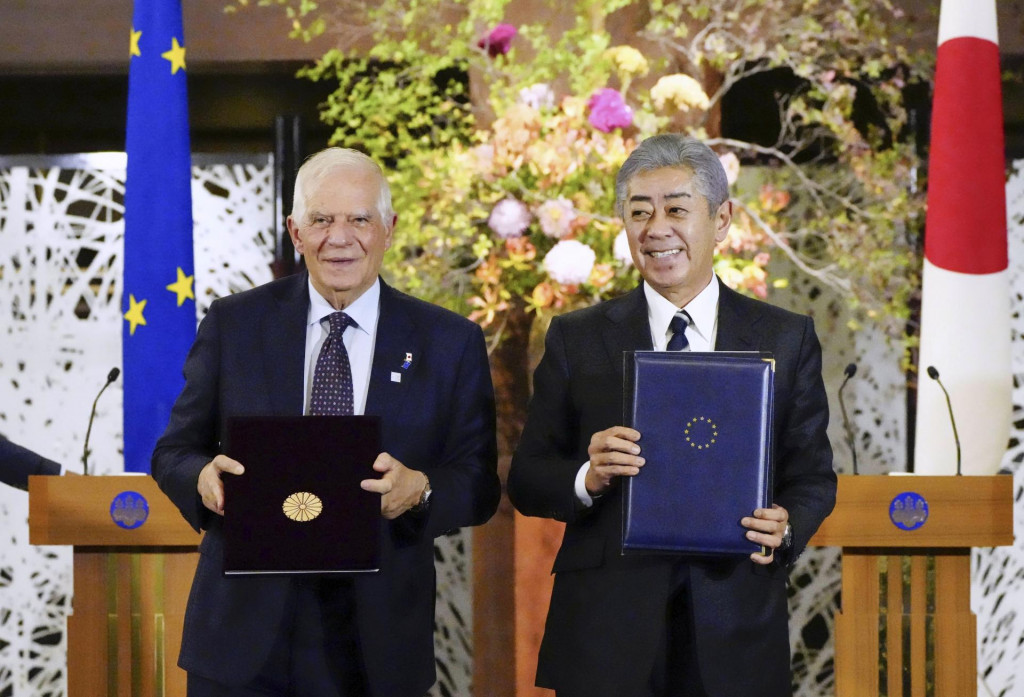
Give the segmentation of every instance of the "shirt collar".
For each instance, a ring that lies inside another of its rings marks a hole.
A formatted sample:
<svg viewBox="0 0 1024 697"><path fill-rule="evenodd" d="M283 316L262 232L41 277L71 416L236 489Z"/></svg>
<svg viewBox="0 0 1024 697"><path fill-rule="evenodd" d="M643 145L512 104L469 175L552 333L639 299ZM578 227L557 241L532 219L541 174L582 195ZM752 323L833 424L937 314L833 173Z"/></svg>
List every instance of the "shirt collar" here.
<svg viewBox="0 0 1024 697"><path fill-rule="evenodd" d="M344 310L349 317L356 322L358 329L368 334L375 325L379 311L380 291L380 278ZM314 288L311 280L308 280L308 287L310 302L307 325L319 324L324 318L337 311Z"/></svg>
<svg viewBox="0 0 1024 697"><path fill-rule="evenodd" d="M690 330L695 330L710 346L713 342L720 290L717 277L713 274L711 280L706 287L683 308L677 307L648 284L643 284L644 291L648 307L648 318L653 333L659 336L667 333L671 319L679 309L685 309L691 318Z"/></svg>
<svg viewBox="0 0 1024 697"><path fill-rule="evenodd" d="M713 275L711 281L704 289L683 308L689 313L692 321L692 326L709 345L713 345L717 318L720 289L717 277Z"/></svg>

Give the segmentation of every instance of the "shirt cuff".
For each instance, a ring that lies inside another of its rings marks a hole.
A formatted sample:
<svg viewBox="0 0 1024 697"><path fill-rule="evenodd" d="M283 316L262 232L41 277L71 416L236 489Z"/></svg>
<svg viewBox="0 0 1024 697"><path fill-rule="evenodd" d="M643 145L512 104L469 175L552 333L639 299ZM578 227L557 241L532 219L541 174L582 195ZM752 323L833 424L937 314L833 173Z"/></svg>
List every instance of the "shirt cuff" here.
<svg viewBox="0 0 1024 697"><path fill-rule="evenodd" d="M590 466L589 460L580 467L575 479L574 487L577 498L584 506L588 508L592 506L594 502L593 498L588 492L585 485L585 478Z"/></svg>

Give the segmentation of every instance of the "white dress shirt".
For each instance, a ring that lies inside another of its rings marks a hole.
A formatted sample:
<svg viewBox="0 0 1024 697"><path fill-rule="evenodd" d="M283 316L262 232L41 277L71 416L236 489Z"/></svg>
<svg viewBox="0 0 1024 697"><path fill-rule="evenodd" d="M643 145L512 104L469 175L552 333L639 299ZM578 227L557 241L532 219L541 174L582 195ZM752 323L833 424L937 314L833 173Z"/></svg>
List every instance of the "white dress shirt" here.
<svg viewBox="0 0 1024 697"><path fill-rule="evenodd" d="M712 275L711 282L683 308L679 308L647 284L642 285L647 302L649 326L654 350L664 351L671 337L670 322L674 315L681 309L685 309L692 319L685 331L690 351L713 351L717 334L719 287L716 276ZM593 498L586 489L585 478L590 465L589 460L582 465L574 481L574 489L578 499L587 507L593 506Z"/></svg>
<svg viewBox="0 0 1024 697"><path fill-rule="evenodd" d="M347 328L343 335L343 341L349 357L353 383L353 410L355 415L364 415L379 315L380 295L380 282L379 279L343 311L357 324ZM304 413L309 415L312 386L316 363L322 346L330 331L328 316L336 311L315 289L310 280L309 285L310 302L306 329L304 373Z"/></svg>

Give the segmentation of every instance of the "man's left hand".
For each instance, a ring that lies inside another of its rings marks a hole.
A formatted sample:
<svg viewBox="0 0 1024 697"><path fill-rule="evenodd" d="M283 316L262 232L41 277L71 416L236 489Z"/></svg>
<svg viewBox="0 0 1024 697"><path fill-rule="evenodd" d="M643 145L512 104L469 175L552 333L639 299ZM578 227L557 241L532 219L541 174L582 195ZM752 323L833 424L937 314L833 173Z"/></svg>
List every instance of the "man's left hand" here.
<svg viewBox="0 0 1024 697"><path fill-rule="evenodd" d="M378 479L365 479L360 484L362 489L382 495L381 504L382 515L389 520L396 518L418 504L428 482L426 475L419 471L407 468L399 461L386 453L381 453L374 462L373 469L383 475Z"/></svg>
<svg viewBox="0 0 1024 697"><path fill-rule="evenodd" d="M740 521L742 526L749 529L745 536L750 540L767 548L770 554L764 555L759 552L751 553L751 559L756 563L764 565L770 564L774 558L774 551L782 545L784 533L789 520L788 511L774 503L771 509L760 508L754 511L753 517L745 517Z"/></svg>

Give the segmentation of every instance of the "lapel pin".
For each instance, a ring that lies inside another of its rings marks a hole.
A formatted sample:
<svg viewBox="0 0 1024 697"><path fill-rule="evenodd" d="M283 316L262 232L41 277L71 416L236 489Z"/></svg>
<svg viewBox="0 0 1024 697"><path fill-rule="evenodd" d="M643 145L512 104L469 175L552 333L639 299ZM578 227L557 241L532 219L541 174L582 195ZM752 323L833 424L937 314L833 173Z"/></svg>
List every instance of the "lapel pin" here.
<svg viewBox="0 0 1024 697"><path fill-rule="evenodd" d="M412 353L408 351L405 355L405 359L401 366L404 371L410 368L413 358Z"/></svg>

